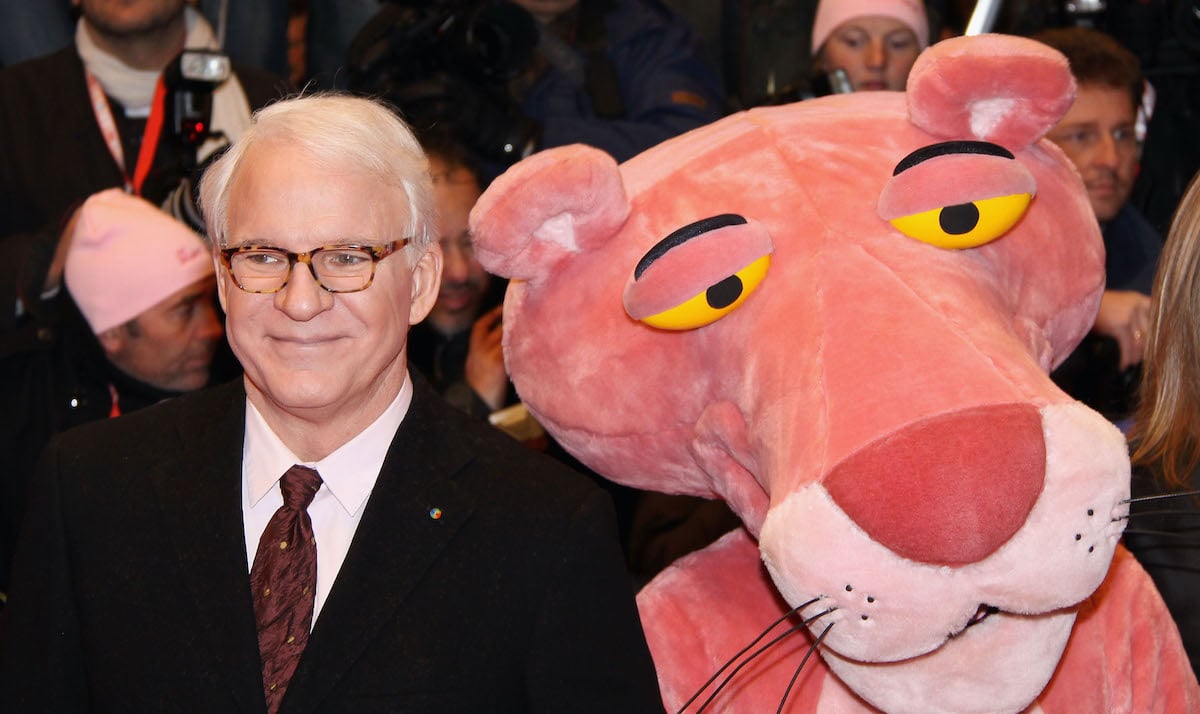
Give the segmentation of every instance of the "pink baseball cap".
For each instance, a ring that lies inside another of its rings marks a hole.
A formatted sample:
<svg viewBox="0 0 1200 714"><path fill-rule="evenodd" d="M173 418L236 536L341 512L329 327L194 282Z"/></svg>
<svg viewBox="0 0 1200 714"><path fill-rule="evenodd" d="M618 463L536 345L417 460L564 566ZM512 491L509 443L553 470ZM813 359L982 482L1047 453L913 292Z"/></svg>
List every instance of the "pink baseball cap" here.
<svg viewBox="0 0 1200 714"><path fill-rule="evenodd" d="M916 36L921 49L927 48L929 40L929 26L924 4L921 0L819 0L812 28L811 53L815 56L828 38L841 24L853 18L871 16L881 16L896 19L910 28Z"/></svg>
<svg viewBox="0 0 1200 714"><path fill-rule="evenodd" d="M65 285L95 334L99 334L129 321L183 288L213 273L214 268L207 245L199 235L146 200L113 188L90 196L79 210L65 264Z"/></svg>

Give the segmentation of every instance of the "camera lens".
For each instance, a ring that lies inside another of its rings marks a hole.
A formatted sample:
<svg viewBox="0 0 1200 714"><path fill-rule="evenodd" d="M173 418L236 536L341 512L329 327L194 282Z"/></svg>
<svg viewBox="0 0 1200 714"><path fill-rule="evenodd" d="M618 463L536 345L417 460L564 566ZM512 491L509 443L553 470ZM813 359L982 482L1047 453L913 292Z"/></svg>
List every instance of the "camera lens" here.
<svg viewBox="0 0 1200 714"><path fill-rule="evenodd" d="M464 69L480 76L492 79L501 78L506 79L516 75L528 65L539 38L536 23L528 13L515 4L503 3L495 5L486 5L473 12L463 24L463 33L457 50L460 55L458 59Z"/></svg>

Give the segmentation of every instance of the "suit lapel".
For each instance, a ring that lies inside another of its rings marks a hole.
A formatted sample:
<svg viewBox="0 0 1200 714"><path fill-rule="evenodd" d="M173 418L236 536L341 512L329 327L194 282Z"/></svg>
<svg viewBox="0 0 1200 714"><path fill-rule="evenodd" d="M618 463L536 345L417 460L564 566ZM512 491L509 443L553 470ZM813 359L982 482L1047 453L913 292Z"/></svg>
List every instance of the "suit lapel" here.
<svg viewBox="0 0 1200 714"><path fill-rule="evenodd" d="M409 411L394 438L351 545L287 692L283 710L290 713L313 712L352 666L378 630L395 617L396 612L474 509L473 498L450 477L472 458L457 444L451 445L446 438L448 430L437 407L440 398L418 379L414 379L414 397Z"/></svg>
<svg viewBox="0 0 1200 714"><path fill-rule="evenodd" d="M177 550L183 579L197 608L197 626L212 647L209 657L214 674L223 675L242 711L261 712L264 708L256 626L249 586L241 505L241 459L244 435L245 397L240 381L211 391L202 407L193 413L199 421L186 424L192 429L180 433L181 446L179 456L167 458L175 471L155 475L156 492L162 507L163 531Z"/></svg>

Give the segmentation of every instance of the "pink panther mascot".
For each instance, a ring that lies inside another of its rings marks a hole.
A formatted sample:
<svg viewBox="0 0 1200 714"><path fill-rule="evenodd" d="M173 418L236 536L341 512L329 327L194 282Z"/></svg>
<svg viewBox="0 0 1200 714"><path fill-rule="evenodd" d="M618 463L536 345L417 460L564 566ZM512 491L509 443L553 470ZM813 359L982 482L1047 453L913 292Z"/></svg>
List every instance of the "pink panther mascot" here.
<svg viewBox="0 0 1200 714"><path fill-rule="evenodd" d="M504 310L505 356L517 389L533 414L578 458L608 478L639 488L725 499L745 526L676 563L642 590L638 601L669 711L1169 713L1200 712L1200 692L1169 616L1145 573L1120 545L1129 489L1127 447L1117 428L1058 390L1046 376L1090 327L1103 287L1103 245L1081 182L1067 159L1042 137L1070 107L1075 86L1061 54L1017 37L984 36L943 41L922 54L903 93L861 93L743 112L665 143L619 166L601 152L578 145L544 152L516 165L489 189L472 216L478 254L487 269L512 279Z"/></svg>

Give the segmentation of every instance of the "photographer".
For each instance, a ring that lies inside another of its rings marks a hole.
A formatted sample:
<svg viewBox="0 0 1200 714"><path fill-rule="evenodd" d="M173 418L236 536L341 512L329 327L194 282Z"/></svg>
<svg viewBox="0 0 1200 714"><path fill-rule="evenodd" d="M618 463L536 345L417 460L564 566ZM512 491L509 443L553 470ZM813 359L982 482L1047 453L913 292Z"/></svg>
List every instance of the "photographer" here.
<svg viewBox="0 0 1200 714"><path fill-rule="evenodd" d="M184 0L117 4L106 0L77 0L80 16L72 45L50 55L0 70L0 144L6 148L6 160L0 164L0 333L9 339L14 328L35 323L43 298L57 292L66 251L59 241L66 218L83 198L109 187L122 187L160 206L173 197L177 213L190 211L190 181L197 165L241 133L249 122L250 112L278 94L278 81L272 76L239 68L230 76L187 81L180 63L181 50L216 49L212 27ZM201 75L211 65L201 63ZM220 57L211 66L221 69Z"/></svg>
<svg viewBox="0 0 1200 714"><path fill-rule="evenodd" d="M702 59L691 29L658 0L513 0L509 2L456 2L452 0L421 5L391 3L362 30L350 50L351 88L388 97L419 130L444 123L453 126L461 140L489 164L491 174L538 149L580 142L604 149L621 162L662 141L721 117L724 105L715 75Z"/></svg>

